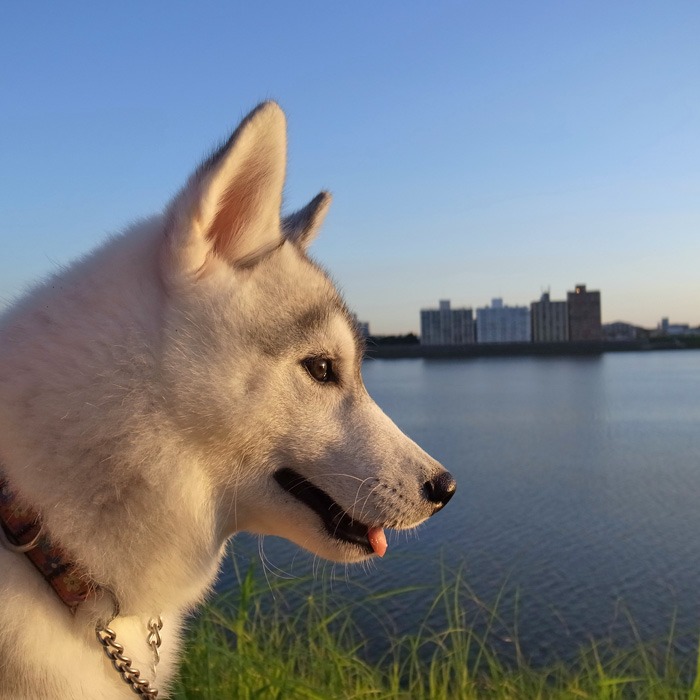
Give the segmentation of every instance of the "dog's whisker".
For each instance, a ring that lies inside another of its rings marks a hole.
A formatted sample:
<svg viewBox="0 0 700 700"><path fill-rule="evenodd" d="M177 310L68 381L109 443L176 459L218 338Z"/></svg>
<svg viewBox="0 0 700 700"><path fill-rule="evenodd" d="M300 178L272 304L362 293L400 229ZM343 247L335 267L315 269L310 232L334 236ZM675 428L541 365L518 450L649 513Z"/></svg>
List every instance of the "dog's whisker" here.
<svg viewBox="0 0 700 700"><path fill-rule="evenodd" d="M265 555L263 547L263 538L261 535L258 539L258 550L260 559L261 559L263 571L268 589L269 589L274 599L274 592L272 589L271 583L268 577L268 569Z"/></svg>
<svg viewBox="0 0 700 700"><path fill-rule="evenodd" d="M352 506L351 505L352 511L352 517L355 518L354 514L356 505L359 498L359 495L362 488L367 482L376 478L374 477L368 477L360 482L358 486ZM359 520L362 520L362 517L360 517Z"/></svg>

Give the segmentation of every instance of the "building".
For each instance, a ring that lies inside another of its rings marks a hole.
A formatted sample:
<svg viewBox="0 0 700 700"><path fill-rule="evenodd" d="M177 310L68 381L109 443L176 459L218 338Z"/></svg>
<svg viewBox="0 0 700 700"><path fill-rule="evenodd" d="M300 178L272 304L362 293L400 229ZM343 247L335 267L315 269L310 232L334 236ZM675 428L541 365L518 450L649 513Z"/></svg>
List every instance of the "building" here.
<svg viewBox="0 0 700 700"><path fill-rule="evenodd" d="M635 340L649 336L649 332L642 328L622 321L618 321L602 325L602 336L604 340L611 341L628 341Z"/></svg>
<svg viewBox="0 0 700 700"><path fill-rule="evenodd" d="M562 342L569 340L568 323L568 309L566 301L551 301L549 293L543 293L538 302L532 302L530 307L532 330L532 342Z"/></svg>
<svg viewBox="0 0 700 700"><path fill-rule="evenodd" d="M473 313L471 308L452 309L449 300L440 300L438 309L422 309L420 313L421 323L421 345L462 345L474 343L474 326Z"/></svg>
<svg viewBox="0 0 700 700"><path fill-rule="evenodd" d="M352 313L351 317L356 327L359 334L362 338L368 338L370 335L370 331L369 322L359 320L356 314Z"/></svg>
<svg viewBox="0 0 700 700"><path fill-rule="evenodd" d="M492 299L491 307L477 308L477 343L530 342L531 338L530 308L526 307L512 307L503 305L502 298Z"/></svg>
<svg viewBox="0 0 700 700"><path fill-rule="evenodd" d="M585 285L577 285L574 291L567 294L569 341L600 341L602 337L601 314L601 299L599 291L587 291Z"/></svg>
<svg viewBox="0 0 700 700"><path fill-rule="evenodd" d="M673 336L692 335L697 334L697 329L691 329L689 324L670 324L668 317L663 318L658 326L658 334L665 336Z"/></svg>
<svg viewBox="0 0 700 700"><path fill-rule="evenodd" d="M359 333L362 338L368 338L370 335L370 329L369 322L361 321L357 321L357 328Z"/></svg>

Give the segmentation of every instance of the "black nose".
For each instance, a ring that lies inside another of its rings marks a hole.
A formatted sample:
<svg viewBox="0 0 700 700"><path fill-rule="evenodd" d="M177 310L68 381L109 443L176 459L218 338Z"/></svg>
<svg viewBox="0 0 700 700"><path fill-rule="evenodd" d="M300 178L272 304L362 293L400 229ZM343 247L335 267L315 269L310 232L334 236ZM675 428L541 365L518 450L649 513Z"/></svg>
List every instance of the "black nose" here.
<svg viewBox="0 0 700 700"><path fill-rule="evenodd" d="M436 504L442 508L452 497L456 490L456 482L449 472L445 471L440 474L431 480L426 482L423 487L425 497L431 502Z"/></svg>

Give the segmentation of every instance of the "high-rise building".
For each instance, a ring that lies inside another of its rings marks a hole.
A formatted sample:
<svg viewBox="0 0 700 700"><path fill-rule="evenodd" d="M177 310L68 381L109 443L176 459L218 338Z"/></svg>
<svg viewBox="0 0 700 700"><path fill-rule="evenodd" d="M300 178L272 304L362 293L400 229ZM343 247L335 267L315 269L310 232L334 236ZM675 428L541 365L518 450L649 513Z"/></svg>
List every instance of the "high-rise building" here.
<svg viewBox="0 0 700 700"><path fill-rule="evenodd" d="M421 345L461 345L474 343L474 325L472 308L451 309L450 300L440 300L438 309L424 309L420 311L421 321Z"/></svg>
<svg viewBox="0 0 700 700"><path fill-rule="evenodd" d="M420 340L422 345L441 345L443 336L441 328L442 328L440 313L438 309L423 309L420 311L421 329L421 336Z"/></svg>
<svg viewBox="0 0 700 700"><path fill-rule="evenodd" d="M599 291L587 291L585 285L576 285L575 290L567 293L569 338L570 341L598 341L602 339L601 311L601 297Z"/></svg>
<svg viewBox="0 0 700 700"><path fill-rule="evenodd" d="M566 301L551 301L549 293L543 293L539 301L531 303L532 342L560 342L568 340L568 314Z"/></svg>
<svg viewBox="0 0 700 700"><path fill-rule="evenodd" d="M504 305L501 298L492 299L491 306L477 309L476 334L478 343L523 342L530 342L531 336L530 309L526 307L512 307Z"/></svg>
<svg viewBox="0 0 700 700"><path fill-rule="evenodd" d="M359 320L357 314L352 313L351 317L356 327L359 334L362 338L369 338L370 334L369 322Z"/></svg>

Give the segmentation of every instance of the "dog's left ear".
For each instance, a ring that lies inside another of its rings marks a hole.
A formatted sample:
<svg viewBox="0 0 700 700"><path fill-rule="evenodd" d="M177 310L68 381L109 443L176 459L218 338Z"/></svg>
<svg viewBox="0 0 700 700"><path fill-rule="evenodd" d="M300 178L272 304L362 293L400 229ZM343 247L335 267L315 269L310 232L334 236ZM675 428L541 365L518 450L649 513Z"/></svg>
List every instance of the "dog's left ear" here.
<svg viewBox="0 0 700 700"><path fill-rule="evenodd" d="M282 223L283 233L288 240L306 249L315 238L325 218L332 200L332 196L329 192L323 191L304 207L296 212L285 217Z"/></svg>
<svg viewBox="0 0 700 700"><path fill-rule="evenodd" d="M172 203L169 211L166 253L166 277L175 282L185 279L201 278L221 264L233 267L246 266L284 241L280 213L286 166L286 120L278 104L267 102L259 106L248 115L221 149L201 165Z"/></svg>

